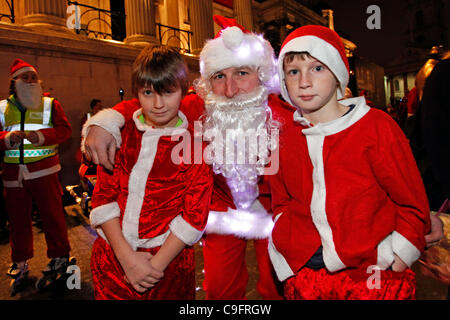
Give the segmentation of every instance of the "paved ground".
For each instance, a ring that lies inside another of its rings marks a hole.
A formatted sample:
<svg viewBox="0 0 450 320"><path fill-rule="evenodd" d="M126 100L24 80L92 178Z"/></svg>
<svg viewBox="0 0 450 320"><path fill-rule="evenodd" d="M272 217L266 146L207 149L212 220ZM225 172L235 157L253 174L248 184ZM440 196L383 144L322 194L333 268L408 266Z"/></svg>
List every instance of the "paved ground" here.
<svg viewBox="0 0 450 320"><path fill-rule="evenodd" d="M46 255L46 246L43 234L38 226L34 226L35 257L29 261L30 267L29 281L25 285L24 291L10 298L10 279L5 273L10 263L10 248L8 240L3 237L0 240L0 300L49 300L53 299L72 300L93 300L93 294L90 269L89 264L90 260L91 248L96 236L95 231L90 228L87 218L82 214L80 208L76 205L65 207L66 213L66 218L69 230L69 235L72 247L71 254L77 258L77 265L81 271L81 288L69 290L63 286L61 290L49 290L39 294L34 287L34 284L41 275L41 271L48 262ZM448 288L435 280L421 275L416 265L414 268L417 273L418 288L417 289L417 299L424 300L447 300ZM247 263L249 267L249 283L247 289L247 298L250 300L259 300L261 298L255 288L258 275L252 243L250 241L247 250ZM203 264L200 244L195 246L196 257L197 299L202 300L205 298L205 294L201 287L203 276L202 270Z"/></svg>

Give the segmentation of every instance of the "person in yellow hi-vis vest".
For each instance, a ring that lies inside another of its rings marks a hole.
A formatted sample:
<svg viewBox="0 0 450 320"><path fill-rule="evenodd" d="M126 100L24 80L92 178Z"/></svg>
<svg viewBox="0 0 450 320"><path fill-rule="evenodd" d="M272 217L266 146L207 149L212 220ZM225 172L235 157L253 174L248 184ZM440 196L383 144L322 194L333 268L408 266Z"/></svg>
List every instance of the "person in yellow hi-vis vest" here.
<svg viewBox="0 0 450 320"><path fill-rule="evenodd" d="M47 245L47 256L51 259L44 272L54 271L66 266L69 258L70 247L62 203L62 190L59 180L58 173L61 169L57 146L71 136L71 127L59 102L52 98L43 96L41 85L36 68L17 58L11 66L10 96L5 100L0 101L0 149L4 150L3 169L3 180L5 199L10 222L11 265L7 272L13 278L28 271L28 265L27 261L33 257L32 218L32 201L36 204L41 219Z"/></svg>

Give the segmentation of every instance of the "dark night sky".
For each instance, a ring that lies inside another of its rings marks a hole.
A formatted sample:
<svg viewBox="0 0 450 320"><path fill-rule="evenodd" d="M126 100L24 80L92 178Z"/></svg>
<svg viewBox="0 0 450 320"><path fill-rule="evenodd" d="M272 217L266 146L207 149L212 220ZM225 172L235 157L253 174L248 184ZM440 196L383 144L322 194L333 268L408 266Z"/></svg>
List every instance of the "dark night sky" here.
<svg viewBox="0 0 450 320"><path fill-rule="evenodd" d="M324 2L328 3L334 11L334 22L336 31L356 44L358 54L384 67L389 61L396 58L402 51L405 46L405 33L407 29L405 11L406 1L402 0L329 0ZM370 15L366 13L368 5L379 5L381 14L381 30L371 30L367 28L366 22Z"/></svg>

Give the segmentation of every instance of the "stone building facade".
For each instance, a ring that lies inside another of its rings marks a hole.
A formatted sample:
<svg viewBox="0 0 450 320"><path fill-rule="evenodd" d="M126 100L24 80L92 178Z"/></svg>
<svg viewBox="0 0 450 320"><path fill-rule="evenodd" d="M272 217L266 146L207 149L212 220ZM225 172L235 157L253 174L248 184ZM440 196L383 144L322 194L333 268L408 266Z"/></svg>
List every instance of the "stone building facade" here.
<svg viewBox="0 0 450 320"><path fill-rule="evenodd" d="M213 23L212 16L216 14L234 18L248 29L265 34L277 51L285 36L297 26L309 24L331 25L330 15L326 17L314 12L295 0L107 0L0 0L0 96L2 100L8 96L9 67L15 58L22 58L37 68L43 81L44 89L60 101L73 127L72 139L59 147L62 164L61 179L63 185L78 183L78 163L75 156L80 146L80 132L84 115L89 111L89 103L94 98L102 100L105 106L111 107L120 102L119 89L124 89L123 99L132 99L130 79L132 63L142 47L151 43L158 43L176 47L184 54L189 66L191 81L198 77L198 54L207 39L213 38L220 28ZM343 38L349 58L357 46Z"/></svg>

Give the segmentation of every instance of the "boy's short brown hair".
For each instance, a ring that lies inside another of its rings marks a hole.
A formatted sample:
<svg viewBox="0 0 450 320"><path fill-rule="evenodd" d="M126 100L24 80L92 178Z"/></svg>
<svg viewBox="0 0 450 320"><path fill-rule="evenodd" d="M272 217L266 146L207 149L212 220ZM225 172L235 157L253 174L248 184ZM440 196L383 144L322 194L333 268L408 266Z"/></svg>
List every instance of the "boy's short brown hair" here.
<svg viewBox="0 0 450 320"><path fill-rule="evenodd" d="M296 56L298 56L303 60L305 60L305 57L312 58L312 56L307 52L290 52L286 53L283 59L283 69L286 63L288 63L292 62Z"/></svg>
<svg viewBox="0 0 450 320"><path fill-rule="evenodd" d="M132 78L132 90L134 95L137 96L139 89L146 87L151 87L159 94L176 89L181 88L183 97L187 92L189 84L188 75L188 69L186 63L181 55L176 49L160 45L150 45L142 50L136 59L133 65Z"/></svg>

